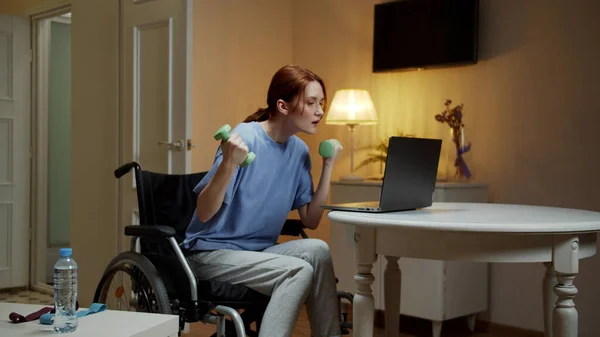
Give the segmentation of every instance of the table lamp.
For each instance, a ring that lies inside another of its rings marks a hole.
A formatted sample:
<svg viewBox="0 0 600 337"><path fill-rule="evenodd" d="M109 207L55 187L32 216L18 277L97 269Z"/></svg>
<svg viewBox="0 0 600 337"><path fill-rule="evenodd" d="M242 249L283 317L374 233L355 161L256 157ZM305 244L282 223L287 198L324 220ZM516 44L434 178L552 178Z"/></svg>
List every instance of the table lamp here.
<svg viewBox="0 0 600 337"><path fill-rule="evenodd" d="M378 123L376 111L368 91L359 89L344 89L336 92L330 106L325 120L326 124L337 125L347 125L350 129L350 154L351 158L350 163L350 174L340 178L343 180L360 180L364 179L354 173L354 128L358 125L373 125Z"/></svg>

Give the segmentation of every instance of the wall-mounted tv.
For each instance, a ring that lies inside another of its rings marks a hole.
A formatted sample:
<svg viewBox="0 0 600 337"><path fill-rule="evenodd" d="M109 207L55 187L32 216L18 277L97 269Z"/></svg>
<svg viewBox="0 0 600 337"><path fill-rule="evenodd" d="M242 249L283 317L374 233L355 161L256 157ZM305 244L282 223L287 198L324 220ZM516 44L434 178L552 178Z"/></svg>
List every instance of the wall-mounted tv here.
<svg viewBox="0 0 600 337"><path fill-rule="evenodd" d="M395 0L375 5L374 16L373 72L380 72L472 64L477 63L479 0Z"/></svg>

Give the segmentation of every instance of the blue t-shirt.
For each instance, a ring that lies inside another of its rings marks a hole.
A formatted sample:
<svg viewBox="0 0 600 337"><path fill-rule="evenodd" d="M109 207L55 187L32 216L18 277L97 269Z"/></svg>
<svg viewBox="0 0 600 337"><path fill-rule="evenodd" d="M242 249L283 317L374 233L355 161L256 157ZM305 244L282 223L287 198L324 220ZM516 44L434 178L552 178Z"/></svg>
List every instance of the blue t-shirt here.
<svg viewBox="0 0 600 337"><path fill-rule="evenodd" d="M301 139L294 135L283 144L273 141L258 122L238 124L231 132L239 135L250 150L256 154L254 161L247 167L237 167L225 193L223 204L214 216L205 223L201 222L195 213L187 229L183 247L192 250L207 250L226 249L259 251L275 244L290 212L311 201L314 192L311 174L311 165L308 147ZM207 174L193 190L198 195L212 178L223 158L220 145L217 150L213 166Z"/></svg>

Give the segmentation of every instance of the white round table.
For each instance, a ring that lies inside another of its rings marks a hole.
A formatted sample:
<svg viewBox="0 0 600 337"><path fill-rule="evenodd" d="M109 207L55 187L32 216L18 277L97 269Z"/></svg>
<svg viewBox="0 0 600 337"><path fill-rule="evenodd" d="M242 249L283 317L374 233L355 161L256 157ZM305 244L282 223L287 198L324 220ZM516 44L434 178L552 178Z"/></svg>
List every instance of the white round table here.
<svg viewBox="0 0 600 337"><path fill-rule="evenodd" d="M327 214L332 221L354 226L355 258L357 273L354 277L357 287L353 303L353 331L356 336L373 336L374 299L372 295L371 284L375 281L371 271L378 254L386 256L388 262L384 275L386 336L398 336L401 274L397 262L400 257L407 257L440 260L457 260L481 262L517 263L528 262L546 263L547 271L543 281L544 293L544 317L546 336L561 337L576 337L578 332L578 318L573 299L578 292L573 282L579 268L579 260L596 254L597 234L600 230L600 213L566 208L486 203L434 203L431 207L410 211L379 213L370 213L343 211L332 211Z"/></svg>

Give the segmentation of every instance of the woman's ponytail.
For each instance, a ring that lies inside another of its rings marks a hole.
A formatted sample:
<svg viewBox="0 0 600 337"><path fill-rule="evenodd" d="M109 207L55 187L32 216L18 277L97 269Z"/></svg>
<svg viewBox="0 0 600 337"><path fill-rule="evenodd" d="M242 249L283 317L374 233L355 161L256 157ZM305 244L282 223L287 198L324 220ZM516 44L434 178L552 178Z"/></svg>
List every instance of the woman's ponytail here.
<svg viewBox="0 0 600 337"><path fill-rule="evenodd" d="M269 119L270 115L269 109L259 108L256 112L251 115L247 116L243 123L253 122L254 121L261 122Z"/></svg>

